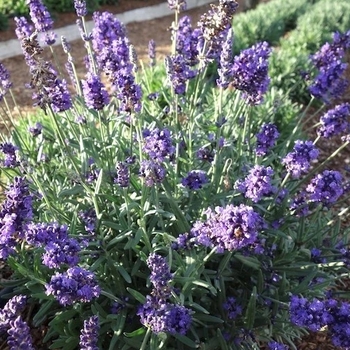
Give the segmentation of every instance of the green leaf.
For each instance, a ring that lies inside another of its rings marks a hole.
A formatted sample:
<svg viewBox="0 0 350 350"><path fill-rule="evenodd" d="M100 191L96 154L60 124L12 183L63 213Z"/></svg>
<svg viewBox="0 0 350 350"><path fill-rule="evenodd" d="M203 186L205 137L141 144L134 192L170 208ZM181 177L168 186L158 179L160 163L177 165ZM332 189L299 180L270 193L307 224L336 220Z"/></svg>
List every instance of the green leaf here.
<svg viewBox="0 0 350 350"><path fill-rule="evenodd" d="M146 333L146 331L144 327L142 327L134 331L129 333L125 332L123 333L126 337L131 338L135 337L140 336Z"/></svg>
<svg viewBox="0 0 350 350"><path fill-rule="evenodd" d="M250 298L247 308L245 316L245 320L247 329L250 330L252 329L254 325L256 309L257 291L256 286L254 286Z"/></svg>
<svg viewBox="0 0 350 350"><path fill-rule="evenodd" d="M101 184L102 184L103 175L103 171L101 168L99 174L97 181L96 182L95 191L95 195L98 195L100 191Z"/></svg>
<svg viewBox="0 0 350 350"><path fill-rule="evenodd" d="M131 283L132 282L131 278L129 274L122 265L118 264L115 264L118 271L127 283Z"/></svg>
<svg viewBox="0 0 350 350"><path fill-rule="evenodd" d="M67 310L56 314L55 318L48 324L51 326L53 326L57 324L61 323L65 321L70 320L77 314L77 311L74 309L70 309L72 310Z"/></svg>
<svg viewBox="0 0 350 350"><path fill-rule="evenodd" d="M35 327L38 327L47 317L52 306L54 302L54 300L48 300L42 304L38 312L37 312L33 318L33 323Z"/></svg>
<svg viewBox="0 0 350 350"><path fill-rule="evenodd" d="M204 281L199 280L195 280L191 282L193 283L191 284L193 284L204 287L205 288L209 290L210 290L213 295L216 295L217 293L216 289L209 283Z"/></svg>
<svg viewBox="0 0 350 350"><path fill-rule="evenodd" d="M221 324L225 322L220 318L218 317L205 314L196 314L194 318L200 321L206 321L212 323L219 323Z"/></svg>
<svg viewBox="0 0 350 350"><path fill-rule="evenodd" d="M138 301L142 304L144 304L146 302L146 298L139 292L131 288L128 287L126 288L129 293Z"/></svg>
<svg viewBox="0 0 350 350"><path fill-rule="evenodd" d="M189 347L190 348L196 349L197 348L197 344L193 341L187 337L179 334L175 334L174 337L182 343Z"/></svg>
<svg viewBox="0 0 350 350"><path fill-rule="evenodd" d="M234 257L242 263L247 266L252 268L256 270L260 269L260 263L256 258L245 256L239 255L241 254L236 254Z"/></svg>
<svg viewBox="0 0 350 350"><path fill-rule="evenodd" d="M221 350L229 350L228 345L227 347L227 342L224 338L220 329L218 327L217 332L217 338L219 339L220 347L221 345Z"/></svg>
<svg viewBox="0 0 350 350"><path fill-rule="evenodd" d="M66 189L59 192L58 195L59 199L61 197L66 197L79 194L83 194L84 193L84 189L83 186L79 185L77 185L70 189Z"/></svg>

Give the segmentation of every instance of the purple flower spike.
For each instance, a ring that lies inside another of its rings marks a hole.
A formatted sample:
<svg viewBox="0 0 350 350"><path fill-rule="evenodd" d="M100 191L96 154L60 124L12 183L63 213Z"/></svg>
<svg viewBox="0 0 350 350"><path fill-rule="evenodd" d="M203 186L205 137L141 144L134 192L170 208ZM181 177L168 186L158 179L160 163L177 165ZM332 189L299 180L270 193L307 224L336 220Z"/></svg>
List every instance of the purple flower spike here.
<svg viewBox="0 0 350 350"><path fill-rule="evenodd" d="M154 40L153 39L149 41L148 51L148 55L150 60L150 65L151 67L155 66L156 62L156 45Z"/></svg>
<svg viewBox="0 0 350 350"><path fill-rule="evenodd" d="M10 143L2 143L4 144L0 144L0 149L3 153L5 157L2 162L4 167L10 168L14 168L18 166L19 164L16 153L18 149L18 147Z"/></svg>
<svg viewBox="0 0 350 350"><path fill-rule="evenodd" d="M179 305L174 305L164 300L153 297L148 295L146 298L146 302L140 308L137 313L140 317L140 320L143 325L151 329L153 333L157 334L161 332L167 332L171 334L180 334L185 335L190 327L192 320L190 310L183 306Z"/></svg>
<svg viewBox="0 0 350 350"><path fill-rule="evenodd" d="M172 143L171 132L166 128L162 130L157 128L152 130L145 129L143 132L144 143L143 150L152 160L160 162L164 161L166 157L170 157L175 153L175 148Z"/></svg>
<svg viewBox="0 0 350 350"><path fill-rule="evenodd" d="M54 276L52 276L49 284L46 284L46 295L53 295L61 305L65 306L74 304L76 302L90 302L94 298L100 295L101 290L96 281L95 276L93 273L80 267L72 267L67 270L67 272L61 273L57 272Z"/></svg>
<svg viewBox="0 0 350 350"><path fill-rule="evenodd" d="M32 135L34 137L36 137L41 134L43 127L41 123L39 122L38 122L33 126L29 127L28 130Z"/></svg>
<svg viewBox="0 0 350 350"><path fill-rule="evenodd" d="M98 335L100 326L99 325L99 321L98 316L91 316L90 318L84 321L84 326L82 330L81 329L80 341L79 346L80 344L80 350L99 350L98 343Z"/></svg>
<svg viewBox="0 0 350 350"><path fill-rule="evenodd" d="M9 328L10 326L10 321L14 321L20 314L24 309L26 305L27 299L27 297L23 295L17 295L8 300L4 307L0 310L0 332Z"/></svg>
<svg viewBox="0 0 350 350"><path fill-rule="evenodd" d="M238 304L236 298L232 297L228 297L226 302L223 305L223 307L226 311L229 319L231 320L235 320L238 316L242 314L243 310L241 305Z"/></svg>
<svg viewBox="0 0 350 350"><path fill-rule="evenodd" d="M153 253L148 257L147 261L147 265L151 271L150 280L153 285L155 290L157 291L157 295L167 296L167 298L170 294L168 286L169 283L173 277L173 274L170 273L170 269L166 259L161 256L157 254Z"/></svg>
<svg viewBox="0 0 350 350"><path fill-rule="evenodd" d="M10 80L10 75L8 71L4 65L0 62L0 101L1 101L6 92L11 88L12 84L12 83Z"/></svg>
<svg viewBox="0 0 350 350"><path fill-rule="evenodd" d="M96 110L100 110L109 103L109 97L107 92L99 77L97 75L90 73L87 74L87 79L82 81L83 93L86 104L88 108L91 108Z"/></svg>
<svg viewBox="0 0 350 350"><path fill-rule="evenodd" d="M39 0L26 0L27 4L29 7L29 11L31 19L34 24L35 28L38 32L45 32L52 29L53 27L53 21L49 12L46 6Z"/></svg>
<svg viewBox="0 0 350 350"><path fill-rule="evenodd" d="M190 189L191 190L196 190L201 189L204 184L208 183L208 179L206 174L204 171L200 170L191 170L187 175L187 176L182 179L182 185Z"/></svg>
<svg viewBox="0 0 350 350"><path fill-rule="evenodd" d="M86 1L84 0L74 0L74 5L77 15L77 16L82 17L86 16L88 12L87 13Z"/></svg>
<svg viewBox="0 0 350 350"><path fill-rule="evenodd" d="M116 175L114 179L114 183L118 184L120 187L124 188L129 186L130 180L129 168L125 162L118 162L118 164L116 166Z"/></svg>
<svg viewBox="0 0 350 350"><path fill-rule="evenodd" d="M14 320L10 321L10 327L7 332L9 336L8 339L8 344L11 350L21 349L22 350L34 350L32 338L30 334L30 329L26 323L19 317Z"/></svg>
<svg viewBox="0 0 350 350"><path fill-rule="evenodd" d="M170 9L175 10L180 12L186 10L187 6L186 0L168 0L168 5Z"/></svg>
<svg viewBox="0 0 350 350"><path fill-rule="evenodd" d="M233 205L229 205L225 207L216 207L215 211L208 209L206 213L208 219L204 222L197 221L191 230L191 235L197 238L197 243L203 245L211 247L217 247L217 250L220 254L226 250L230 251L240 249L255 242L258 236L258 232L264 228L264 221L260 215L254 211L252 207L241 204L239 207Z"/></svg>
<svg viewBox="0 0 350 350"><path fill-rule="evenodd" d="M286 345L282 344L275 341L272 341L268 343L268 349L271 350L287 350L290 348Z"/></svg>
<svg viewBox="0 0 350 350"><path fill-rule="evenodd" d="M321 174L319 174L311 180L311 183L307 186L306 191L310 193L310 200L314 202L320 202L325 205L329 205L334 203L343 193L342 178L341 174L337 171L330 170L326 170Z"/></svg>
<svg viewBox="0 0 350 350"><path fill-rule="evenodd" d="M233 31L230 27L228 30L226 39L222 48L222 50L220 56L220 63L218 71L219 79L217 79L217 83L221 88L225 89L228 87L231 80L231 74L233 55Z"/></svg>
<svg viewBox="0 0 350 350"><path fill-rule="evenodd" d="M256 135L257 142L256 147L256 152L257 156L263 156L267 154L270 149L274 146L276 141L280 135L275 125L271 123L267 123L269 124L264 124L261 128L260 132Z"/></svg>
<svg viewBox="0 0 350 350"><path fill-rule="evenodd" d="M270 196L276 192L276 188L271 185L272 177L274 173L273 169L270 167L265 167L257 165L250 170L249 174L244 181L240 181L236 182L235 186L239 191L243 193L246 198L250 198L253 202L257 203L259 201L265 196Z"/></svg>
<svg viewBox="0 0 350 350"><path fill-rule="evenodd" d="M350 103L344 103L337 106L333 109L330 110L324 115L320 118L321 126L317 131L318 135L323 137L328 138L332 137L336 135L348 133L350 128L350 124L348 119L347 119L350 115Z"/></svg>
<svg viewBox="0 0 350 350"><path fill-rule="evenodd" d="M260 42L248 49L242 51L239 56L235 56L231 73L233 77L233 81L232 83L235 88L243 92L243 97L250 105L259 105L263 100L263 96L267 90L270 80L268 76L268 60L271 50L267 42Z"/></svg>
<svg viewBox="0 0 350 350"><path fill-rule="evenodd" d="M147 161L147 160L142 162L140 170L140 174L145 180L145 184L147 187L151 187L158 183L161 183L165 177L166 173L166 171L164 167L158 163L153 161Z"/></svg>
<svg viewBox="0 0 350 350"><path fill-rule="evenodd" d="M314 160L318 157L319 152L311 141L305 141L297 140L294 147L293 151L287 154L285 158L281 161L285 166L287 171L291 174L293 178L299 178L303 173L306 174L310 167L310 162Z"/></svg>

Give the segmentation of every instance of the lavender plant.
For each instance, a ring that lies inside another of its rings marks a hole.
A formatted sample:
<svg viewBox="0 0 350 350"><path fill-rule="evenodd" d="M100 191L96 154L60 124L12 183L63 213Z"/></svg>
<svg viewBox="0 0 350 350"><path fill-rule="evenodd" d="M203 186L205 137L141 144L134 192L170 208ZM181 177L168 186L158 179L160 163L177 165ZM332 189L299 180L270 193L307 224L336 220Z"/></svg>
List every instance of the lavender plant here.
<svg viewBox="0 0 350 350"><path fill-rule="evenodd" d="M348 303L340 299L347 294L338 286L348 276L350 264L347 230L343 224L348 210L342 208L349 187L346 175L329 167L329 161L349 144L349 106L345 104L330 108L325 104L315 140L302 138L303 123L315 98L327 96L327 103L335 96L336 85L323 85L322 95L314 94L302 113L278 92L269 88L268 62L272 48L264 41L234 56L232 51L233 31L231 23L238 4L232 0L221 0L200 18L197 28L188 17L180 17L187 1L167 1L176 14L172 29L172 51L163 63L157 62L154 42L150 42L150 63L140 66L124 26L110 13L93 13L95 26L91 34L86 31L84 1L75 1L79 25L87 52L85 77L78 77L67 42L63 40L73 86L68 86L63 71L44 58L33 27L25 19L17 19L19 37L30 69L29 87L33 89L34 103L42 109L34 116L13 121L7 100L12 94L9 72L1 65L1 97L14 129L9 128L1 144L1 175L5 191L0 213L0 257L13 271L11 278L4 283L9 301L0 313L0 332L6 332L9 345L15 348L33 349L30 329L45 326L42 342L52 349L297 349L296 341L308 332L327 328L335 346L348 348ZM325 159L320 158L319 143L342 136L341 146ZM218 81L207 80L206 72L210 63L216 61L218 69ZM321 49L310 61L310 72L315 61L328 64L327 50ZM349 34L337 34L335 39L344 52L350 47ZM273 120L277 114L291 121L292 128L284 129ZM51 22L31 11L35 28ZM26 300L28 304L26 322L22 319Z"/></svg>

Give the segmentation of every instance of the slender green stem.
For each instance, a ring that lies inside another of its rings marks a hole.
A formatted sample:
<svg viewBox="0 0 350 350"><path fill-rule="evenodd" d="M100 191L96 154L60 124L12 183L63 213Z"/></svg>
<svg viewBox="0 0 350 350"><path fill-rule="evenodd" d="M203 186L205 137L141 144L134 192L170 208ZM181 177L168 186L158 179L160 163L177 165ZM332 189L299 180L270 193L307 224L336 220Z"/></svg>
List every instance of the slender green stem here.
<svg viewBox="0 0 350 350"><path fill-rule="evenodd" d="M140 350L145 350L148 342L151 335L151 329L149 328L147 328L147 331L144 338L140 348Z"/></svg>

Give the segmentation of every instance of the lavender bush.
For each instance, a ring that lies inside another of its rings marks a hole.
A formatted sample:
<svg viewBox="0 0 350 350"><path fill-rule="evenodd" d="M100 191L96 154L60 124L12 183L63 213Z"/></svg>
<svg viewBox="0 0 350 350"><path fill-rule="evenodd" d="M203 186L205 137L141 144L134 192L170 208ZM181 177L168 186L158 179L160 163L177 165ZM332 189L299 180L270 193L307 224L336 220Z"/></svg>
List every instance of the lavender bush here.
<svg viewBox="0 0 350 350"><path fill-rule="evenodd" d="M33 116L15 121L11 117L8 100L13 95L9 73L1 63L1 99L12 125L4 120L9 134L1 142L1 175L4 189L0 215L0 257L14 272L2 297L9 299L0 313L0 328L12 349L35 349L30 330L43 326L46 331L41 340L49 349L297 349L295 341L309 332L327 329L334 345L349 349L349 305L339 283L349 275L350 259L346 225L347 209L343 209L349 186L347 176L329 167L329 161L349 144L349 105L323 106L316 140L302 138L302 127L314 99L320 97L311 86L310 104L301 111L278 90L269 88L268 64L272 49L266 42L260 42L234 56L232 52L234 37L231 25L238 4L231 0L221 0L200 18L197 26L179 13L186 7L186 1L168 1L176 15L172 27L172 51L163 64L156 61L156 43L150 42L150 62L140 66L123 24L109 13L95 12L93 33L86 33L84 3L74 1L80 20L78 24L87 51L85 77L78 77L67 40L62 40L67 57L67 74L44 58L34 27L25 19L17 19L17 31L31 75L28 85L33 91L34 103L42 110ZM327 103L346 86L340 73L334 80L325 80L331 66L328 47L336 48L342 69L345 64L342 60L350 45L350 32L335 34L334 41L321 48L309 62L310 76L322 84L322 97ZM340 147L323 160L318 145L331 137L342 137ZM45 32L51 22L48 13L42 18L33 9L31 21ZM210 62L217 62L218 78L214 83L206 74ZM312 65L323 61L322 69ZM44 6L33 1L30 6Z"/></svg>

